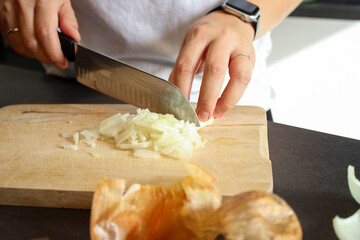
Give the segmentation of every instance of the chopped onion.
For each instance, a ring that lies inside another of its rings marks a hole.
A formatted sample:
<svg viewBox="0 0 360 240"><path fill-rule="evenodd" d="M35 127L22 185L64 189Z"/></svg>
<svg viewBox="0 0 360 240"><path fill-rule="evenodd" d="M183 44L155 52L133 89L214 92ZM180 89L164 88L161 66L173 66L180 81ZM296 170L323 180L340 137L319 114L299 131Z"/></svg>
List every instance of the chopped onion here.
<svg viewBox="0 0 360 240"><path fill-rule="evenodd" d="M356 201L360 204L360 181L356 178L355 174L355 170L353 166L349 165L348 168L348 183L350 191L352 196L355 200Z"/></svg>
<svg viewBox="0 0 360 240"><path fill-rule="evenodd" d="M87 144L90 148L94 148L96 145L96 139L81 139L80 142L83 143Z"/></svg>
<svg viewBox="0 0 360 240"><path fill-rule="evenodd" d="M120 113L118 113L106 119L100 123L99 128L99 133L105 135L114 137L118 132L122 130L123 124L125 121L126 123L126 117L125 117Z"/></svg>
<svg viewBox="0 0 360 240"><path fill-rule="evenodd" d="M80 133L84 138L85 136L85 139L90 140L95 139L99 139L100 135L99 137L99 126L95 126L95 127L87 129L82 130Z"/></svg>
<svg viewBox="0 0 360 240"><path fill-rule="evenodd" d="M94 148L96 145L96 143L94 142L89 142L88 145L89 147Z"/></svg>
<svg viewBox="0 0 360 240"><path fill-rule="evenodd" d="M78 150L78 146L76 145L71 144L67 143L68 144L64 144L61 146L65 149L76 150Z"/></svg>
<svg viewBox="0 0 360 240"><path fill-rule="evenodd" d="M92 157L99 158L100 157L98 153L94 152L90 152L90 154Z"/></svg>
<svg viewBox="0 0 360 240"><path fill-rule="evenodd" d="M93 133L93 136L89 133L83 131L80 133L89 138L114 139L116 146L121 149L131 149L136 150L141 149L150 151L136 151L136 157L149 158L158 158L160 154L154 154L154 152L177 158L188 158L192 156L192 150L203 146L205 142L197 132L197 128L194 124L176 119L172 114L159 114L151 112L147 109L138 109L136 114L124 114L118 113L102 121L99 126L92 129L98 130L97 134Z"/></svg>
<svg viewBox="0 0 360 240"><path fill-rule="evenodd" d="M135 151L134 156L140 158L160 158L161 154L176 158L191 158L193 150L204 146L205 142L203 138L198 133L195 124L176 119L172 114L159 114L151 112L147 109L138 109L136 114L124 114L118 113L104 120L98 125L81 131L74 134L67 133L63 133L62 136L68 138L73 137L76 147L82 137L81 142L86 144L90 147L95 147L95 141L99 139L107 141L114 141L116 146L121 149L130 149ZM202 127L207 126L215 120L213 118L202 124ZM73 148L68 145L67 148Z"/></svg>
<svg viewBox="0 0 360 240"><path fill-rule="evenodd" d="M75 145L78 145L79 143L79 132L75 132L73 135L73 137Z"/></svg>
<svg viewBox="0 0 360 240"><path fill-rule="evenodd" d="M200 120L200 127L197 128L200 129L210 125L214 122L214 117L211 117L210 119L204 122L201 122Z"/></svg>
<svg viewBox="0 0 360 240"><path fill-rule="evenodd" d="M338 216L336 216L333 220L333 225L335 232L337 236L340 240L356 240L360 239L360 209L351 216L347 218L342 218Z"/></svg>

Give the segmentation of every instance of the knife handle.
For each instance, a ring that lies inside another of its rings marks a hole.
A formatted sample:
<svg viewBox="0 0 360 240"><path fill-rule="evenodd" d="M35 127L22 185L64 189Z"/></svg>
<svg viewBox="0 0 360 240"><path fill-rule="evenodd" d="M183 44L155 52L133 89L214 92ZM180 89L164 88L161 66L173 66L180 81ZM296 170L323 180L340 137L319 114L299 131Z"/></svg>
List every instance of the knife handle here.
<svg viewBox="0 0 360 240"><path fill-rule="evenodd" d="M76 44L75 40L69 37L58 31L59 38L62 50L64 55L68 61L73 62L75 59Z"/></svg>

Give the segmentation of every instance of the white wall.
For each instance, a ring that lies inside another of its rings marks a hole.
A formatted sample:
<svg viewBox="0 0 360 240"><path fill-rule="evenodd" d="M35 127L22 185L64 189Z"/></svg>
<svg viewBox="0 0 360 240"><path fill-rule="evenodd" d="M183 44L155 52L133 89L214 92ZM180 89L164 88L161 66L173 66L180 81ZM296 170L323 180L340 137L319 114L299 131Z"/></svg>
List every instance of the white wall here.
<svg viewBox="0 0 360 240"><path fill-rule="evenodd" d="M273 51L269 61L269 76L277 96L272 108L274 121L280 123L314 130L357 139L360 139L360 21L292 17L288 17L272 32L273 44Z"/></svg>

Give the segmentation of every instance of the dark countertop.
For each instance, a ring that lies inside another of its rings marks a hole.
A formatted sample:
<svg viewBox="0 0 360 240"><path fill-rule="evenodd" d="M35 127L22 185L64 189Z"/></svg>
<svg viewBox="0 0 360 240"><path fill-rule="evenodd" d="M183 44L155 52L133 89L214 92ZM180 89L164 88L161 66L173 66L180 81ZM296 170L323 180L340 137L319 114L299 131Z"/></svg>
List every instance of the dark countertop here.
<svg viewBox="0 0 360 240"><path fill-rule="evenodd" d="M294 127L268 122L268 132L270 155L273 167L274 185L274 192L283 198L293 207L301 222L304 233L304 239L336 239L332 226L332 218L338 215L342 217L350 216L360 207L351 197L347 184L347 166L350 164L354 165L359 178L360 164L360 141ZM117 101L94 91L75 82L77 81L47 76L40 72L31 71L0 64L0 107L13 104L58 103L118 103ZM6 206L0 206L0 239L31 239L43 237L48 237L52 239L89 239L88 231L90 210L83 210Z"/></svg>
<svg viewBox="0 0 360 240"><path fill-rule="evenodd" d="M304 2L299 5L291 14L290 16L303 17L322 18L339 19L356 20L360 19L360 0L317 0L319 1Z"/></svg>

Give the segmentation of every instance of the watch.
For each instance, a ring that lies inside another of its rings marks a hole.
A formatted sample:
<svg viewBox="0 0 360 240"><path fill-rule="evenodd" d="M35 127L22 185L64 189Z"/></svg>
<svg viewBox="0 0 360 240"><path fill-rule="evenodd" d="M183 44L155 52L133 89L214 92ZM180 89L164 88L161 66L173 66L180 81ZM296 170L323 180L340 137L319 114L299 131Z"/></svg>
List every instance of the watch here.
<svg viewBox="0 0 360 240"><path fill-rule="evenodd" d="M258 6L245 0L225 0L225 1L210 11L209 10L208 14L214 11L218 10L222 10L230 14L234 15L238 17L242 20L246 22L252 23L254 27L254 39L255 39L260 20L260 10Z"/></svg>

